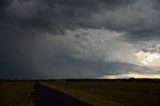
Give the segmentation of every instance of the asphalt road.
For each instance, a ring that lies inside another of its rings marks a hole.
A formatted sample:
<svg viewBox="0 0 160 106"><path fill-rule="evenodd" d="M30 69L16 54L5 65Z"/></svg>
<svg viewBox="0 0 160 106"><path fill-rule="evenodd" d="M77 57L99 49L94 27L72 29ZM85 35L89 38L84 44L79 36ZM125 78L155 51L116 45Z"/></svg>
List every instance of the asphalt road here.
<svg viewBox="0 0 160 106"><path fill-rule="evenodd" d="M35 106L92 106L90 105L70 96L56 90L48 87L44 85L39 83L35 83L34 89L34 93L33 91L32 96L34 100Z"/></svg>

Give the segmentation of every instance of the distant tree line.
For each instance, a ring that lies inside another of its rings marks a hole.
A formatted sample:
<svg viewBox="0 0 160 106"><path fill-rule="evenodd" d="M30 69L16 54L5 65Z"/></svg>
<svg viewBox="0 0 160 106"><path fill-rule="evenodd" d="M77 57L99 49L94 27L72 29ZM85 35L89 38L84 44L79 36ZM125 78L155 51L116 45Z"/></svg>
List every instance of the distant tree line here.
<svg viewBox="0 0 160 106"><path fill-rule="evenodd" d="M20 79L22 80L18 79L0 79L0 82L42 82L40 81L47 82L64 82L71 81L75 82L73 81L78 82L82 82L80 81L87 82L160 82L160 79L153 79L139 78L138 79L133 77L126 79L33 79L35 80L32 79L28 80L30 79L25 80L27 79Z"/></svg>

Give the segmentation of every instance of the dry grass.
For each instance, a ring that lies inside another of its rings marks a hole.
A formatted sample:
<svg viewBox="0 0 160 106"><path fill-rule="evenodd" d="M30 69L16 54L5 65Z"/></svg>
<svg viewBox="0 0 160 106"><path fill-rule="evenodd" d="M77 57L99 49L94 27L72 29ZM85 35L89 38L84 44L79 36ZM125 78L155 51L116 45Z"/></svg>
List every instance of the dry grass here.
<svg viewBox="0 0 160 106"><path fill-rule="evenodd" d="M2 83L1 81L0 86L1 86L0 89L0 106L33 106L32 99L30 95L30 93L31 93L33 89L33 85L32 83L22 82L4 82Z"/></svg>
<svg viewBox="0 0 160 106"><path fill-rule="evenodd" d="M73 96L90 104L97 106L160 106L160 83L155 83L133 82L51 82L53 83L48 83L48 87L49 86L65 93Z"/></svg>

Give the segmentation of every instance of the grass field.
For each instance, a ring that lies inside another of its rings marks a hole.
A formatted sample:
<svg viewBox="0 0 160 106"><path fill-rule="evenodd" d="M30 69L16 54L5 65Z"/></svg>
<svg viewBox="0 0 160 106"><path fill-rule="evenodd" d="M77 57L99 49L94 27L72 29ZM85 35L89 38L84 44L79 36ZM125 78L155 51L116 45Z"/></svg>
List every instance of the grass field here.
<svg viewBox="0 0 160 106"><path fill-rule="evenodd" d="M124 81L114 82L105 82L97 81L99 82L93 81L88 82L82 81L59 81L55 82L54 80L53 82L41 81L42 85L45 85L51 88L55 89L80 100L89 104L96 106L160 106L160 83L152 82L128 82ZM35 91L34 85L38 82L35 83L31 82L5 82L1 82L0 85L0 106L35 106L35 102L33 96L31 96L32 92ZM42 100L47 98L42 98L40 97ZM37 88L38 92L40 88ZM42 93L44 93L47 91L43 91ZM40 95L41 95L41 92L40 93L39 91ZM63 103L63 100L59 100L62 101ZM49 105L44 105L47 106Z"/></svg>
<svg viewBox="0 0 160 106"><path fill-rule="evenodd" d="M2 83L1 81L0 86L0 106L34 106L33 101L32 103L32 99L30 95L33 89L33 85L32 83L24 82L4 82Z"/></svg>
<svg viewBox="0 0 160 106"><path fill-rule="evenodd" d="M160 83L144 82L50 82L52 83L48 83L47 85L53 88L63 92L88 103L97 106L160 106Z"/></svg>

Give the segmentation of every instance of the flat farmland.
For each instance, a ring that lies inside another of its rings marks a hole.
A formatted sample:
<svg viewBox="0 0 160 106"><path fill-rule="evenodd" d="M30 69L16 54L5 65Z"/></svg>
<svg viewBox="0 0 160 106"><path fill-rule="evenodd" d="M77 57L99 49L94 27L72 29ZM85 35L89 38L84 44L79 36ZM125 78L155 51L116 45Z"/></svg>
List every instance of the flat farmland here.
<svg viewBox="0 0 160 106"><path fill-rule="evenodd" d="M130 81L132 82L124 81L114 81L110 82L106 81L67 81L63 80L49 81L41 80L43 81L24 81L26 82L21 81L11 82L7 81L3 82L0 82L0 106L73 106L126 106L160 106L160 83L152 81L146 82Z"/></svg>
<svg viewBox="0 0 160 106"><path fill-rule="evenodd" d="M60 91L72 96L85 102L92 105L97 106L160 106L160 83L150 82L87 82L83 81L85 82L51 82L47 84L49 86Z"/></svg>
<svg viewBox="0 0 160 106"><path fill-rule="evenodd" d="M33 84L28 82L0 82L0 106L34 106L33 103L31 95L31 93L33 90Z"/></svg>

